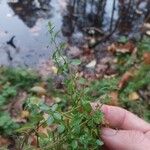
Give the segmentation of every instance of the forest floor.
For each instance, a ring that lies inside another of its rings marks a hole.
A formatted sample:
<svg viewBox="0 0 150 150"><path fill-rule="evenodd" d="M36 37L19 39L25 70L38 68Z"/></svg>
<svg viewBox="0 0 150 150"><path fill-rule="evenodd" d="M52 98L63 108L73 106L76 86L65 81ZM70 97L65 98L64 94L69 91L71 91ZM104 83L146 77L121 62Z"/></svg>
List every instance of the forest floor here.
<svg viewBox="0 0 150 150"><path fill-rule="evenodd" d="M96 101L106 104L122 107L136 114L150 122L150 39L145 36L141 42L135 42L124 37L122 37L117 41L104 45L99 44L94 50L92 50L86 46L82 47L82 50L76 47L69 48L68 54L74 61L71 66L71 69L77 78L79 78L79 86L85 89L87 95L89 95L91 102ZM51 61L47 61L37 70L1 67L0 70L0 149L17 149L18 144L16 141L18 136L22 137L23 133L18 133L18 130L24 128L23 131L27 132L29 129L28 123L36 118L36 114L33 115L32 111L26 107L30 105L29 100L36 105L40 100L45 104L43 108L44 110L46 106L50 107L57 103L61 108L62 112L71 107L66 100L64 96L64 92L69 91L71 88L66 89L64 83L65 77L57 74L59 69L57 65ZM35 135L30 134L27 141L25 141L26 144L32 146L25 149L39 149ZM37 129L37 133L46 135L47 137L48 131L47 127L43 126Z"/></svg>

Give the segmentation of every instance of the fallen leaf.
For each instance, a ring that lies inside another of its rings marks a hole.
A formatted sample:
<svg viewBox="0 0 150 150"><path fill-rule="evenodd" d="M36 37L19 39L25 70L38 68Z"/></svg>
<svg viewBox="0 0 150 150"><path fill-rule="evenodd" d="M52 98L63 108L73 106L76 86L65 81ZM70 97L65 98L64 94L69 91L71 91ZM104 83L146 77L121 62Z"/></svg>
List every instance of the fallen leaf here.
<svg viewBox="0 0 150 150"><path fill-rule="evenodd" d="M117 52L116 51L116 45L114 43L112 44L109 46L108 46L107 50L113 53Z"/></svg>
<svg viewBox="0 0 150 150"><path fill-rule="evenodd" d="M91 61L89 64L86 65L87 68L94 69L96 65L96 60Z"/></svg>
<svg viewBox="0 0 150 150"><path fill-rule="evenodd" d="M45 78L47 78L49 76L56 75L58 71L58 70L57 66L56 68L53 62L52 61L52 60L47 61L43 60L41 60L38 67L38 71L41 76Z"/></svg>
<svg viewBox="0 0 150 150"><path fill-rule="evenodd" d="M119 47L115 50L118 52L125 53L132 53L134 51L135 47L135 46L132 42L128 42L124 45L117 46Z"/></svg>
<svg viewBox="0 0 150 150"><path fill-rule="evenodd" d="M149 29L150 29L150 23L144 23L143 27L144 25L144 28Z"/></svg>
<svg viewBox="0 0 150 150"><path fill-rule="evenodd" d="M147 32L146 30L146 35L150 36L150 30L148 30Z"/></svg>
<svg viewBox="0 0 150 150"><path fill-rule="evenodd" d="M8 112L9 111L11 115L11 117L16 118L14 117L19 117L20 115L23 110L23 105L25 101L27 98L27 93L25 92L20 92L16 98L15 96L15 100L11 102L13 103L9 104Z"/></svg>
<svg viewBox="0 0 150 150"><path fill-rule="evenodd" d="M1 136L0 137L0 147L2 147L10 144L12 142L10 140Z"/></svg>
<svg viewBox="0 0 150 150"><path fill-rule="evenodd" d="M46 90L42 87L38 86L34 86L36 87L31 88L31 91L38 94L43 95L47 94L46 93Z"/></svg>
<svg viewBox="0 0 150 150"><path fill-rule="evenodd" d="M136 48L134 43L130 41L124 44L116 43L115 44L113 43L112 45L108 46L107 50L113 53L119 52L122 53L130 53L134 52L135 48Z"/></svg>
<svg viewBox="0 0 150 150"><path fill-rule="evenodd" d="M143 55L144 63L146 64L150 64L150 52L145 52Z"/></svg>
<svg viewBox="0 0 150 150"><path fill-rule="evenodd" d="M48 138L48 129L41 126L38 128L38 133L41 134L43 134L47 136Z"/></svg>
<svg viewBox="0 0 150 150"><path fill-rule="evenodd" d="M78 47L74 46L70 47L69 48L68 55L73 58L75 58L81 55L82 53L82 52Z"/></svg>
<svg viewBox="0 0 150 150"><path fill-rule="evenodd" d="M57 74L58 72L58 68L54 66L52 66L52 70L54 74Z"/></svg>
<svg viewBox="0 0 150 150"><path fill-rule="evenodd" d="M53 98L56 103L60 103L62 100L62 99L58 97L55 97Z"/></svg>
<svg viewBox="0 0 150 150"><path fill-rule="evenodd" d="M42 98L43 101L46 105L51 106L54 104L54 101L52 97L50 97L43 95Z"/></svg>
<svg viewBox="0 0 150 150"><path fill-rule="evenodd" d="M139 100L140 97L139 96L137 92L132 92L134 93L130 93L129 96L129 100L130 100L134 101Z"/></svg>
<svg viewBox="0 0 150 150"><path fill-rule="evenodd" d="M118 91L114 91L109 94L110 100L109 104L108 102L109 105L118 106L119 105L118 100L119 102L118 95Z"/></svg>
<svg viewBox="0 0 150 150"><path fill-rule="evenodd" d="M43 117L46 121L49 117L49 114L45 113L44 112Z"/></svg>
<svg viewBox="0 0 150 150"><path fill-rule="evenodd" d="M28 118L30 113L28 112L30 111L22 111L21 114L21 118L24 119Z"/></svg>
<svg viewBox="0 0 150 150"><path fill-rule="evenodd" d="M120 91L123 87L124 89L124 87L133 76L133 74L132 73L128 71L128 72L125 73L122 77L120 81L118 87Z"/></svg>
<svg viewBox="0 0 150 150"><path fill-rule="evenodd" d="M37 147L37 142L38 144L37 139L37 137L33 134L29 136L28 140L28 144L32 145L33 146Z"/></svg>
<svg viewBox="0 0 150 150"><path fill-rule="evenodd" d="M99 64L95 67L97 68L95 69L97 73L101 74L105 74L105 73L107 70L109 66L107 65L109 64Z"/></svg>

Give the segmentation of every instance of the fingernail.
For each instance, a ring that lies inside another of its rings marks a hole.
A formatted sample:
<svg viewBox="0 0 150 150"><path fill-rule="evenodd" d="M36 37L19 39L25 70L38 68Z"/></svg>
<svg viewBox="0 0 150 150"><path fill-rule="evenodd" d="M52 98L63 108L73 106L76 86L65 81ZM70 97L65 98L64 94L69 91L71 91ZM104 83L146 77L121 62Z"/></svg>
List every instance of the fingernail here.
<svg viewBox="0 0 150 150"><path fill-rule="evenodd" d="M101 133L101 135L102 137L107 136L112 136L116 135L117 131L109 128L102 128Z"/></svg>

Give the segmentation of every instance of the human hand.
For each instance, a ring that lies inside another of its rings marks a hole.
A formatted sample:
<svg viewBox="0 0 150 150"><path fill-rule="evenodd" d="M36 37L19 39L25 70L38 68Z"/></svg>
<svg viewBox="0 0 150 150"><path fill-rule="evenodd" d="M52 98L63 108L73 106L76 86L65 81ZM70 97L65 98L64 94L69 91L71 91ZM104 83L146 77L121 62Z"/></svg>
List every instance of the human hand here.
<svg viewBox="0 0 150 150"><path fill-rule="evenodd" d="M101 134L101 139L103 140L104 144L107 148L105 149L114 150L150 150L150 124L146 122L130 112L124 109L117 107L113 106L103 105L101 108L101 110L104 114L106 122L107 121L108 121L111 128L103 128ZM97 105L95 104L94 104L95 106Z"/></svg>

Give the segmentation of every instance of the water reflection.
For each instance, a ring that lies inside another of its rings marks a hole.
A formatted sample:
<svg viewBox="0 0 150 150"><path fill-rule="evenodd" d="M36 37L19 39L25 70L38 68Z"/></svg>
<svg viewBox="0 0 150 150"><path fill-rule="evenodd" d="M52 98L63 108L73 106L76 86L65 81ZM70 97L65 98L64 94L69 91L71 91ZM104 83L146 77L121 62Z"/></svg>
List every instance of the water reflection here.
<svg viewBox="0 0 150 150"><path fill-rule="evenodd" d="M63 21L62 30L64 36L71 36L73 32L78 30L79 31L83 32L84 30L84 28L91 27L101 27L103 21L104 9L106 4L106 0L101 0L97 1L91 0L92 1L86 0L83 1L79 0L70 0L67 5L67 8L66 13L63 17Z"/></svg>
<svg viewBox="0 0 150 150"><path fill-rule="evenodd" d="M33 0L19 0L16 2L10 2L8 3L9 5L15 13L15 15L18 15L21 20L29 27L31 28L32 27L36 24L36 21L40 18L50 18L51 16L51 10L50 12L51 7L50 2L52 0L35 0L37 1Z"/></svg>
<svg viewBox="0 0 150 150"><path fill-rule="evenodd" d="M60 35L59 41L63 41L67 39L68 43L75 45L84 43L86 38L89 38L87 34L92 27L96 32L91 37L99 40L101 37L100 33L105 33L101 36L110 35L116 35L110 37L117 37L121 34L132 36L136 33L139 33L144 20L145 21L150 22L150 0L14 0L0 0L0 36L2 37L0 43L0 47L2 50L0 54L6 53L6 49L8 49L8 52L12 51L11 56L13 59L12 64L17 60L17 64L26 64L27 61L30 66L34 66L39 63L39 59L48 59L48 55L53 52L52 47L48 48L47 47L49 44L49 36L47 26L48 21L50 21L56 26L56 30L61 30L63 35L64 36ZM16 37L14 41L16 45L20 50L18 54L14 53L15 49L6 43L14 36ZM1 48L2 44L3 46L8 48Z"/></svg>
<svg viewBox="0 0 150 150"><path fill-rule="evenodd" d="M146 15L150 13L149 7L148 6L150 2L149 0L142 0L144 1L138 0L139 1L131 0L126 1L122 0L119 0L119 14L120 20L119 29L120 33L123 33L136 32L137 29L139 32L140 27L138 30L139 25L141 26L146 17Z"/></svg>
<svg viewBox="0 0 150 150"><path fill-rule="evenodd" d="M63 17L63 19L62 32L64 36L70 37L74 32L78 31L85 32L84 28L91 27L93 27L101 29L105 31L106 32L112 32L114 29L117 22L117 29L118 33L126 34L130 32L139 32L140 28L140 26L147 15L148 16L150 13L150 1L148 0L96 0L83 0L85 1L77 0L69 0L68 5L67 3L66 13ZM118 22L119 19L119 24Z"/></svg>

